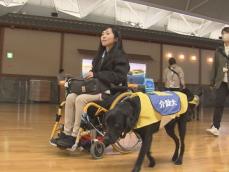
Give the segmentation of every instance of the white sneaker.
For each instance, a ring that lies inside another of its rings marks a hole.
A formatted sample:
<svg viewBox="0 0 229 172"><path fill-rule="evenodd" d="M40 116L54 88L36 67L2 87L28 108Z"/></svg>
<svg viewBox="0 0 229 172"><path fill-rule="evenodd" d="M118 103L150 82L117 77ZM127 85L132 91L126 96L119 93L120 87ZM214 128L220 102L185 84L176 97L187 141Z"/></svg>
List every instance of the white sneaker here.
<svg viewBox="0 0 229 172"><path fill-rule="evenodd" d="M219 136L219 129L215 128L214 125L209 129L206 129L207 132L209 132L215 136Z"/></svg>

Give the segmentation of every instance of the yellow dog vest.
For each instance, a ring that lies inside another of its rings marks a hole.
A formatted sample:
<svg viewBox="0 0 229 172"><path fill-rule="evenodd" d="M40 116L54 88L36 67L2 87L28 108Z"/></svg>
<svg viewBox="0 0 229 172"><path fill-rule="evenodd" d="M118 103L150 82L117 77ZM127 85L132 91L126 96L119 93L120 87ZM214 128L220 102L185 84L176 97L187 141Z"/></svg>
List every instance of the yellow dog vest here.
<svg viewBox="0 0 229 172"><path fill-rule="evenodd" d="M162 118L162 117L153 107L149 98L147 94L141 92L137 92L132 95L133 96L137 96L140 98L141 108L141 109L138 121L135 127L135 129L143 127L160 121ZM181 104L181 108L180 111L174 114L169 115L168 117L171 118L179 117L180 115L185 113L186 112L188 107L188 102L187 97L184 93L178 92L174 92L179 96ZM154 93L161 96L166 95L170 94L169 93L156 91Z"/></svg>

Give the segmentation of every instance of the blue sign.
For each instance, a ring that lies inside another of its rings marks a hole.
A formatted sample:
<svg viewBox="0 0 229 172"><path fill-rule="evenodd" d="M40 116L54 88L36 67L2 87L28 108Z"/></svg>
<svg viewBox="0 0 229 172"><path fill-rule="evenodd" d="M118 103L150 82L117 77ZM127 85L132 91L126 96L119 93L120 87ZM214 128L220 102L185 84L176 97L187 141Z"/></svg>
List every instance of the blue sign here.
<svg viewBox="0 0 229 172"><path fill-rule="evenodd" d="M176 113L180 111L181 107L180 99L178 95L173 92L167 91L165 92L169 94L167 95L159 95L152 93L154 94L148 94L149 97L151 101L151 103L156 111L160 113L162 115L167 116L165 115L170 115Z"/></svg>

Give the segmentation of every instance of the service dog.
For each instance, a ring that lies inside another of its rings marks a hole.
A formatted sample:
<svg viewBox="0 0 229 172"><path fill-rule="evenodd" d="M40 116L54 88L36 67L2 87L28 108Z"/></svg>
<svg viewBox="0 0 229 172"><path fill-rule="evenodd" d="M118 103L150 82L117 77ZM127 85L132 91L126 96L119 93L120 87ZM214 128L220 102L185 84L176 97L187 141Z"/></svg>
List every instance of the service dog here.
<svg viewBox="0 0 229 172"><path fill-rule="evenodd" d="M152 105L147 95L143 93L138 92L120 102L115 108L109 111L105 115L105 119L106 133L104 139L104 144L106 145L115 143L119 137L125 137L125 134L132 130L137 133L141 137L142 141L142 145L136 162L132 171L135 172L139 172L145 156L146 155L149 160L149 167L155 167L155 162L154 158L151 154L150 150L152 139L152 135L158 131L163 120L162 116L153 108L151 109L143 109L148 105ZM175 144L175 149L174 153L172 157L172 161L177 165L181 165L182 164L185 147L184 141L186 132L186 114L188 107L188 101L193 99L193 95L189 91L186 96L186 94L180 92L176 92L179 96L181 104L181 110L171 116L167 116L166 118L170 118L168 123L164 127L168 135L174 140ZM175 131L175 125L178 124L179 137L176 136ZM149 120L142 119L142 115L149 116ZM142 101L143 97L147 99L147 101ZM190 97L188 100L186 97Z"/></svg>
<svg viewBox="0 0 229 172"><path fill-rule="evenodd" d="M200 100L203 93L202 89L200 88L199 88L196 93L195 93L193 98L189 103L189 119L190 121L192 120L196 120L194 119L199 120L200 118L200 112L201 106L201 102Z"/></svg>

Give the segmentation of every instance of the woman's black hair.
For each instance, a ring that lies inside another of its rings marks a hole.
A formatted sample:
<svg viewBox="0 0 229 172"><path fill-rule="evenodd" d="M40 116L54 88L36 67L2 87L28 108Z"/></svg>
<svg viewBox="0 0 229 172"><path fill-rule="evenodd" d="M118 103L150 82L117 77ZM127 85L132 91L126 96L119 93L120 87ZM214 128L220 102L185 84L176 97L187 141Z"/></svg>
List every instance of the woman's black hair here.
<svg viewBox="0 0 229 172"><path fill-rule="evenodd" d="M107 27L102 31L108 30L107 29L111 28L112 31L114 35L114 39L117 39L117 42L116 40L111 50L109 51L112 52L119 50L124 52L123 48L121 35L118 29L112 26L109 26ZM100 39L100 44L98 49L97 56L98 57L102 56L103 53L106 49L107 48L103 46L101 42L101 41Z"/></svg>
<svg viewBox="0 0 229 172"><path fill-rule="evenodd" d="M229 27L224 27L221 32L222 35L224 32L229 33Z"/></svg>

